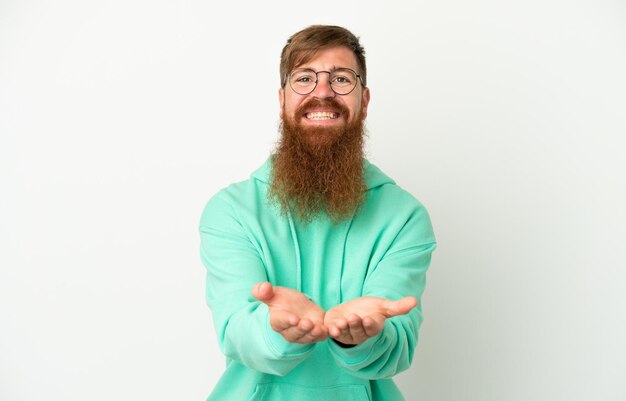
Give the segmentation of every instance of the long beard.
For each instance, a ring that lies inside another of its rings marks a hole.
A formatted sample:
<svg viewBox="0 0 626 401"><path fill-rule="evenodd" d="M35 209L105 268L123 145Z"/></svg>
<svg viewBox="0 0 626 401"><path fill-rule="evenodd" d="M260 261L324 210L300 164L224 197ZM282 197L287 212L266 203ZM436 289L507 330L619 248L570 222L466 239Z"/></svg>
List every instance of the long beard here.
<svg viewBox="0 0 626 401"><path fill-rule="evenodd" d="M288 118L282 118L281 128L282 135L273 156L272 172L270 181L269 198L279 205L283 214L292 213L307 224L320 215L325 214L334 223L338 223L351 217L364 201L366 188L363 165L364 124L362 118L355 118L353 122L339 128L330 128L304 127ZM347 115L347 110L333 102L334 107L342 109L342 115ZM296 121L303 111L295 111Z"/></svg>

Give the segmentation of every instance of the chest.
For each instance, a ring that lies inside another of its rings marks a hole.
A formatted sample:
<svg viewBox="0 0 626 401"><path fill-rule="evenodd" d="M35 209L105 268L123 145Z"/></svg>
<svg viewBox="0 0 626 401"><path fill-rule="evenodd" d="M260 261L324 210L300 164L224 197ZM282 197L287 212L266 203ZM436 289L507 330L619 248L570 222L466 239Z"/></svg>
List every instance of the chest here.
<svg viewBox="0 0 626 401"><path fill-rule="evenodd" d="M265 260L269 280L275 284L300 290L325 309L362 295L363 286L369 270L376 262L375 252L377 247L375 237L359 229L351 221L335 224L325 221L314 221L308 224L294 222L288 227L283 228L280 235L273 238L268 238L266 242L268 249Z"/></svg>

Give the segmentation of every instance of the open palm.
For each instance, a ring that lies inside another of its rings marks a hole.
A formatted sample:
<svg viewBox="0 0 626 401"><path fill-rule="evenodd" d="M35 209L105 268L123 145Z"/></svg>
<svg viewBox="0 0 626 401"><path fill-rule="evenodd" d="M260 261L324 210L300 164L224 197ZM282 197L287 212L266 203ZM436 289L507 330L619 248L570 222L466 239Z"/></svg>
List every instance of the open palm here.
<svg viewBox="0 0 626 401"><path fill-rule="evenodd" d="M324 310L299 291L286 287L272 286L268 281L254 285L252 292L253 296L268 306L270 314L270 324L273 330L281 334L287 341L292 342L306 344L318 342L327 338L327 330L324 324Z"/></svg>
<svg viewBox="0 0 626 401"><path fill-rule="evenodd" d="M396 301L389 300L384 298L365 296L348 301L335 307L326 312L324 319L324 324L328 330L329 336L342 343L347 344L359 344L380 333L387 318L408 313L411 309L417 305L417 299L413 297L406 297Z"/></svg>

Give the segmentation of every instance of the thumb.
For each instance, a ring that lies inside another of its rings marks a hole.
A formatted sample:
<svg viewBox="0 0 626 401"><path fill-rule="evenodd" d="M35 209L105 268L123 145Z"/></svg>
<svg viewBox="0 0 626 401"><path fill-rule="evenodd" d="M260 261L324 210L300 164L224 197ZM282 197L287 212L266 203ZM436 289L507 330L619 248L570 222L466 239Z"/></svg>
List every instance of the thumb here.
<svg viewBox="0 0 626 401"><path fill-rule="evenodd" d="M262 302L266 303L274 297L274 293L273 288L271 283L267 282L262 282L254 285L252 289L252 293L253 297Z"/></svg>
<svg viewBox="0 0 626 401"><path fill-rule="evenodd" d="M389 301L389 304L387 306L387 313L388 317L407 314L411 309L417 306L418 302L417 298L409 296L396 301Z"/></svg>

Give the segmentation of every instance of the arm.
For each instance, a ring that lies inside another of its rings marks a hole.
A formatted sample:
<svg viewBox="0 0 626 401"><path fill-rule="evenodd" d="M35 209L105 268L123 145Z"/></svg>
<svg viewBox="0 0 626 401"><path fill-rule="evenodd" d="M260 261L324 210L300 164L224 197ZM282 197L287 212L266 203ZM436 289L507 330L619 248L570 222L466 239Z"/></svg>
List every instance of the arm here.
<svg viewBox="0 0 626 401"><path fill-rule="evenodd" d="M207 270L206 283L206 301L212 311L213 320L221 350L227 357L258 371L278 375L286 374L306 358L312 351L315 344L301 344L288 341L270 326L270 306L253 297L252 290L256 283L268 281L267 275L261 252L249 238L227 194L221 192L210 200L203 213L200 225L201 247L201 258Z"/></svg>
<svg viewBox="0 0 626 401"><path fill-rule="evenodd" d="M408 368L412 360L414 351L418 338L418 332L422 319L421 304L414 307L423 292L425 284L425 274L429 266L432 252L436 246L429 218L425 210L420 206L409 215L383 256L371 267L364 282L363 297L349 301L327 312L327 324L329 328L330 336L337 338L342 342L356 345L350 348L342 347L334 342L328 344L338 364L358 377L369 380L390 377Z"/></svg>

